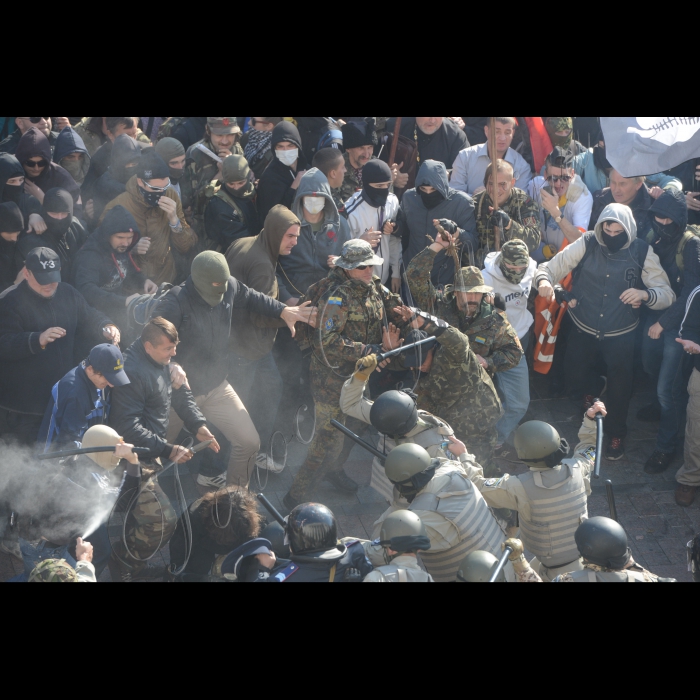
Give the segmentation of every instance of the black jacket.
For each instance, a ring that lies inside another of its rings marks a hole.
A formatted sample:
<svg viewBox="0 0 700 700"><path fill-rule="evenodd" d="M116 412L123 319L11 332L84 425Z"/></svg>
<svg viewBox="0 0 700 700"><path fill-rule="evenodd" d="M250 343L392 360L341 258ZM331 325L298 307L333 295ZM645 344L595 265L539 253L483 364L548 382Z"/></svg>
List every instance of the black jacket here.
<svg viewBox="0 0 700 700"><path fill-rule="evenodd" d="M179 332L180 342L176 361L184 368L194 396L207 395L227 379L229 368L229 340L232 332L246 332L246 328L232 328L232 316L234 309L247 309L256 314L271 317L279 317L286 306L275 300L247 287L231 277L223 302L213 309L197 292L190 276L185 283L171 290L154 310L153 315L163 317L175 325Z"/></svg>
<svg viewBox="0 0 700 700"><path fill-rule="evenodd" d="M444 118L442 126L436 133L430 136L424 134L416 125L416 117L403 117L401 129L401 135L411 140L417 139L419 159L419 166L427 160L434 160L444 163L447 169L451 170L459 152L464 149L469 148L470 144L466 134L455 122L448 118ZM393 133L396 118L394 117L387 122L387 131Z"/></svg>
<svg viewBox="0 0 700 700"><path fill-rule="evenodd" d="M24 260L19 248L19 243L10 242L0 237L0 293L14 285L17 276L24 265Z"/></svg>
<svg viewBox="0 0 700 700"><path fill-rule="evenodd" d="M77 291L65 283L59 284L55 296L48 300L34 293L24 281L0 300L0 407L20 413L43 416L54 385L64 377L81 360L75 358L76 337L79 330L90 335L94 345L104 341L102 328L111 322L107 316L91 308ZM42 332L53 327L63 328L67 333L65 337L50 344L42 351L39 340Z"/></svg>
<svg viewBox="0 0 700 700"><path fill-rule="evenodd" d="M178 390L173 389L168 366L159 365L149 357L141 340L137 340L124 354L125 370L131 383L123 387L116 387L112 393L112 405L109 425L128 443L151 450L150 459L169 457L174 447L166 442L171 407L183 421L187 430L195 435L207 421L198 408L190 391L184 385Z"/></svg>
<svg viewBox="0 0 700 700"><path fill-rule="evenodd" d="M95 190L97 182L108 169L111 162L111 154L113 145L112 141L108 140L95 152L92 158L89 170L81 187L82 199L84 204L95 196Z"/></svg>
<svg viewBox="0 0 700 700"><path fill-rule="evenodd" d="M264 222L270 210L275 206L280 204L292 209L297 191L291 188L297 174L275 157L272 161L260 180L258 187L258 198L257 203L259 220ZM308 163L300 150L297 173L308 169Z"/></svg>
<svg viewBox="0 0 700 700"><path fill-rule="evenodd" d="M207 117L189 117L174 129L170 135L171 137L176 139L182 143L186 151L193 145L204 138L205 134L205 130L207 123Z"/></svg>
<svg viewBox="0 0 700 700"><path fill-rule="evenodd" d="M637 226L637 237L641 239L646 240L653 230L649 210L654 202L646 185L643 184L637 195L630 206ZM594 201L592 210L592 214L589 226L589 231L594 231L600 217L606 207L615 203L614 197L610 188L606 188L594 194Z"/></svg>
<svg viewBox="0 0 700 700"><path fill-rule="evenodd" d="M0 143L0 153L4 153L15 154L23 133L17 128L13 133ZM49 142L53 150L58 137L58 133L51 131L49 137Z"/></svg>
<svg viewBox="0 0 700 700"><path fill-rule="evenodd" d="M219 245L221 252L225 254L231 244L242 238L258 236L262 228L257 212L255 196L245 199L234 197L228 193L227 194L239 209L233 208L226 200L217 195L210 199L205 212L205 228L208 238Z"/></svg>
<svg viewBox="0 0 700 700"><path fill-rule="evenodd" d="M4 191L5 186L8 180L18 177L25 177L24 169L14 155L4 153L0 153L0 202L14 201L9 199ZM34 197L25 193L23 187L19 191L19 197L16 203L20 209L24 218L25 232L28 225L28 219L31 214L41 214L41 203Z"/></svg>
<svg viewBox="0 0 700 700"><path fill-rule="evenodd" d="M685 317L682 324L681 333L682 338L693 342L700 345L700 286L691 295ZM694 355L694 366L695 370L700 371L700 355Z"/></svg>

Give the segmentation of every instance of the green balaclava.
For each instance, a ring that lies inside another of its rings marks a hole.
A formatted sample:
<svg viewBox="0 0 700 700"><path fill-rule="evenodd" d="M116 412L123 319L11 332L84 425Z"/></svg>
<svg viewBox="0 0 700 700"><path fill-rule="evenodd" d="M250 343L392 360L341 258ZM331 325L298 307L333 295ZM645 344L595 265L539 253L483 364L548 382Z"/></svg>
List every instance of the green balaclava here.
<svg viewBox="0 0 700 700"><path fill-rule="evenodd" d="M229 267L225 257L221 254L213 251L206 251L197 256L192 264L191 275L195 288L199 294L211 307L215 307L222 303L224 296L228 289L228 283L230 275Z"/></svg>
<svg viewBox="0 0 700 700"><path fill-rule="evenodd" d="M515 285L519 285L522 281L527 273L527 268L530 262L529 250L527 246L523 241L517 240L510 240L503 247L498 262L501 271L508 282ZM507 268L506 264L519 267L526 266L525 270L518 272Z"/></svg>
<svg viewBox="0 0 700 700"><path fill-rule="evenodd" d="M167 137L160 140L155 148L156 152L165 162L168 166L171 180L176 183L184 176L184 167L181 169L175 169L169 166L170 161L187 154L181 142L173 138Z"/></svg>
<svg viewBox="0 0 700 700"><path fill-rule="evenodd" d="M548 117L546 123L546 128L554 147L559 146L566 149L570 148L573 138L573 117ZM565 137L557 135L557 132L570 131L569 135Z"/></svg>
<svg viewBox="0 0 700 700"><path fill-rule="evenodd" d="M250 180L250 168L248 163L244 156L240 155L231 155L225 159L222 168L222 182L226 187L226 191L231 195L240 199L250 198L255 192L254 184ZM226 186L227 183L238 182L248 180L247 185L238 190Z"/></svg>

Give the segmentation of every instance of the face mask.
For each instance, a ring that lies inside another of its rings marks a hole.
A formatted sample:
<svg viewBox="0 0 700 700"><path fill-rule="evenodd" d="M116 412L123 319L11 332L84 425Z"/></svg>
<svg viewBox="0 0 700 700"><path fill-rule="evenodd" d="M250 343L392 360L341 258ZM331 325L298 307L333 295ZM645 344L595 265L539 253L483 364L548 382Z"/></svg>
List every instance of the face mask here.
<svg viewBox="0 0 700 700"><path fill-rule="evenodd" d="M607 159L606 154L606 148L599 146L595 146L593 150L594 156L594 162L597 169L601 171L605 171L610 170L612 166Z"/></svg>
<svg viewBox="0 0 700 700"><path fill-rule="evenodd" d="M387 202L389 194L389 188L383 189L377 188L367 185L363 190L363 197L373 208L380 208L385 206Z"/></svg>
<svg viewBox="0 0 700 700"><path fill-rule="evenodd" d="M3 202L13 202L19 206L21 206L22 201L23 197L23 186L19 185L5 185L3 192Z"/></svg>
<svg viewBox="0 0 700 700"><path fill-rule="evenodd" d="M148 206L153 207L157 207L163 193L158 192L148 192L143 188L139 186L138 188L145 201Z"/></svg>
<svg viewBox="0 0 700 700"><path fill-rule="evenodd" d="M505 261L502 260L499 266L501 271L503 274L505 279L512 284L519 285L523 280L527 272L527 268L519 272L506 267Z"/></svg>
<svg viewBox="0 0 700 700"><path fill-rule="evenodd" d="M283 151L279 149L275 151L277 158L286 166L290 167L298 160L299 154L299 150L297 149Z"/></svg>
<svg viewBox="0 0 700 700"><path fill-rule="evenodd" d="M177 182L183 177L184 173L184 168L180 169L169 167L169 172L171 181Z"/></svg>
<svg viewBox="0 0 700 700"><path fill-rule="evenodd" d="M323 197L304 197L304 209L313 215L316 215L323 211L326 205L326 199Z"/></svg>
<svg viewBox="0 0 700 700"><path fill-rule="evenodd" d="M83 169L83 160L75 161L73 160L69 161L65 161L61 164L64 169L68 171L73 178L77 184L81 184L84 179L82 171Z"/></svg>
<svg viewBox="0 0 700 700"><path fill-rule="evenodd" d="M445 200L442 194L437 190L429 194L426 193L419 189L420 195L424 205L429 211L435 208Z"/></svg>
<svg viewBox="0 0 700 700"><path fill-rule="evenodd" d="M48 215L43 217L49 231L61 237L66 234L72 224L73 218L72 216L68 216L63 219L56 219Z"/></svg>
<svg viewBox="0 0 700 700"><path fill-rule="evenodd" d="M609 235L603 231L602 234L602 238L604 243L611 253L618 253L627 243L629 239L628 234L624 233L614 236Z"/></svg>
<svg viewBox="0 0 700 700"><path fill-rule="evenodd" d="M657 234L662 240L671 241L678 237L681 230L680 225L675 222L665 225L660 224L654 219L652 223Z"/></svg>

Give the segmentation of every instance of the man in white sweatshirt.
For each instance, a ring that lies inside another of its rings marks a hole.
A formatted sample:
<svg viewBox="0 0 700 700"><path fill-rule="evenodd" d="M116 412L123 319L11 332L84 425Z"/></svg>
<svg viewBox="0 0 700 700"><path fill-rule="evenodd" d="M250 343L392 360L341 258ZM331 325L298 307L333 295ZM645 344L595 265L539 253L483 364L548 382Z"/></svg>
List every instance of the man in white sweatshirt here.
<svg viewBox="0 0 700 700"><path fill-rule="evenodd" d="M368 162L362 169L363 189L355 194L347 201L345 207L352 238L368 241L377 255L385 260L384 265L375 267L375 274L380 277L383 285L387 285L391 269L391 291L398 294L401 290L401 270L402 247L401 240L396 236L392 235L395 229L399 206L398 198L390 190L393 179L392 172L388 165L377 159Z"/></svg>
<svg viewBox="0 0 700 700"><path fill-rule="evenodd" d="M500 253L496 252L489 254L485 261L484 279L485 284L494 288L495 293L500 294L505 301L508 320L517 333L525 353L529 342L529 332L535 320L528 309L528 302L537 269L537 263L530 258L528 246L521 240L511 240L504 245ZM498 435L498 444L496 448L496 455L506 459L508 455L503 448L510 434L516 429L528 410L530 401L529 376L526 354L523 354L520 363L513 369L496 374L495 380L504 408L504 414L497 425Z"/></svg>

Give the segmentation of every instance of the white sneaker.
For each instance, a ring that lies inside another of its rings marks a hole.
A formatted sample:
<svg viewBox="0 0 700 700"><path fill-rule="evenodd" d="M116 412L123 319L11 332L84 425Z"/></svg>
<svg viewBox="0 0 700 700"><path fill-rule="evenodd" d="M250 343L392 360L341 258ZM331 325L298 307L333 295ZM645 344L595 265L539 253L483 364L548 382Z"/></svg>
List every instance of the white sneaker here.
<svg viewBox="0 0 700 700"><path fill-rule="evenodd" d="M268 471L275 474L279 474L283 472L285 468L285 466L274 461L272 457L264 453L260 453L256 459L256 466L260 469Z"/></svg>
<svg viewBox="0 0 700 700"><path fill-rule="evenodd" d="M197 478L197 484L202 487L212 489L218 490L226 488L227 484L226 473L215 477L207 477L200 474Z"/></svg>

